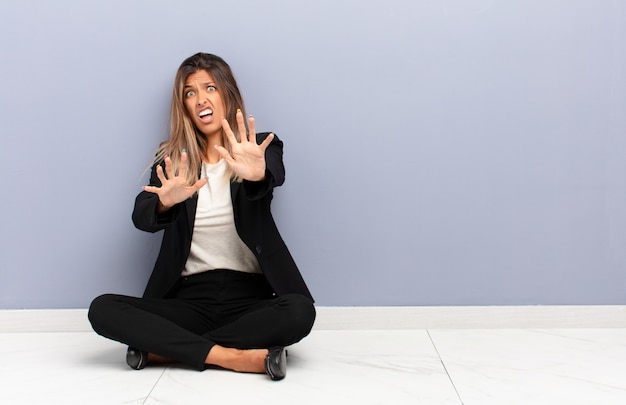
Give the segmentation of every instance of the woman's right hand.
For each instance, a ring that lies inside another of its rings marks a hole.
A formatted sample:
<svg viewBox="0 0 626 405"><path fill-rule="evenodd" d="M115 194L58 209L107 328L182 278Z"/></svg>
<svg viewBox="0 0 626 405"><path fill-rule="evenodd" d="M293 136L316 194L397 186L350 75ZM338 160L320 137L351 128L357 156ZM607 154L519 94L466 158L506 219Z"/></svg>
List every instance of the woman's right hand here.
<svg viewBox="0 0 626 405"><path fill-rule="evenodd" d="M156 170L157 176L161 182L161 187L151 186L144 186L142 190L152 193L157 194L159 198L159 205L157 208L158 212L164 212L175 205L188 199L209 181L205 178L199 179L194 185L190 186L186 183L187 165L187 155L184 151L181 155L181 160L177 175L175 175L173 165L169 156L165 156L164 160L165 164L165 174L161 165L157 165Z"/></svg>

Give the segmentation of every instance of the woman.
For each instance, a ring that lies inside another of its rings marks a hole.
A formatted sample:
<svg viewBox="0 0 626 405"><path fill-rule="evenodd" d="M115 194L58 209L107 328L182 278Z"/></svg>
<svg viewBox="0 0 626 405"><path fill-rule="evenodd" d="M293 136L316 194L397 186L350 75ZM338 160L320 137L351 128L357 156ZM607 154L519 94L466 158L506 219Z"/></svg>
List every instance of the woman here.
<svg viewBox="0 0 626 405"><path fill-rule="evenodd" d="M255 133L255 120L250 116L246 121L243 101L230 68L220 57L199 52L183 62L176 75L171 106L171 130L169 140L161 145L156 155L149 183L137 197L132 217L136 228L150 232L164 230L161 248L143 298L109 294L96 298L89 308L89 319L97 334L128 344L127 363L133 368L141 370L147 363L172 360L189 364L200 370L210 365L241 372L267 373L274 381L284 378L286 371L286 346L296 343L310 333L315 317L313 299L277 229L270 211L273 188L283 183L285 174L282 158L282 143L273 133Z"/></svg>

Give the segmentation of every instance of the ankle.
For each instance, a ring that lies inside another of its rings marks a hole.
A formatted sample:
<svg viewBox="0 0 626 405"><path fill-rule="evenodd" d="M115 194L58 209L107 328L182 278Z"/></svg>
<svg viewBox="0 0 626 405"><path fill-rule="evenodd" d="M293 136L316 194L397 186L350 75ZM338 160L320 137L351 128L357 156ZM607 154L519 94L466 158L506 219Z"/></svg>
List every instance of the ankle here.
<svg viewBox="0 0 626 405"><path fill-rule="evenodd" d="M215 344L209 352L205 360L206 364L216 365L228 369L239 372L247 372L262 373L265 371L264 360L268 353L267 349L257 349L245 350L230 348L226 348Z"/></svg>

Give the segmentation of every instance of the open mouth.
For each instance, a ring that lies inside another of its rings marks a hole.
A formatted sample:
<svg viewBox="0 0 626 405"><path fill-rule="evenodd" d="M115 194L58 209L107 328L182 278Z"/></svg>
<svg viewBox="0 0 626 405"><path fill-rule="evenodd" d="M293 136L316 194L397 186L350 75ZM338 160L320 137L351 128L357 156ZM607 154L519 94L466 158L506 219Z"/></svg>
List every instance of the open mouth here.
<svg viewBox="0 0 626 405"><path fill-rule="evenodd" d="M198 114L199 118L204 122L207 122L211 120L212 119L213 111L210 109L205 109Z"/></svg>

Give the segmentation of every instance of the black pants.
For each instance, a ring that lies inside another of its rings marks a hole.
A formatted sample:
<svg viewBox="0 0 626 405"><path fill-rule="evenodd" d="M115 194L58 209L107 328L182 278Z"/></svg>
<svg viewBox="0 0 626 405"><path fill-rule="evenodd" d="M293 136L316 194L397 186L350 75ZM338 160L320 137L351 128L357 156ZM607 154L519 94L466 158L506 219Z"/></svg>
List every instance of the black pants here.
<svg viewBox="0 0 626 405"><path fill-rule="evenodd" d="M205 368L204 361L211 348L216 344L226 347L242 349L268 348L274 346L287 346L297 342L310 333L315 319L315 310L312 302L307 297L297 294L275 297L263 275L224 270L215 270L182 278L170 298L140 298L109 294L97 297L92 303L89 310L89 319L94 329L98 334L148 352L167 357L193 366L200 370Z"/></svg>

